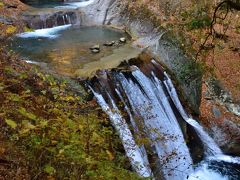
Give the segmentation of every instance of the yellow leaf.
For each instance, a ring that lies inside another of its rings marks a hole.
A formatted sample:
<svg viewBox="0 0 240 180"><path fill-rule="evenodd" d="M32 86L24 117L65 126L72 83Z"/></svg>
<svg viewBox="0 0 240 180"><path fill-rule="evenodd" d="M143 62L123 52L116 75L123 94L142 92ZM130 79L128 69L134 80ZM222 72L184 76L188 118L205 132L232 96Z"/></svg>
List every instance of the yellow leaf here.
<svg viewBox="0 0 240 180"><path fill-rule="evenodd" d="M7 27L9 28L6 29L6 33L8 34L12 34L18 29L14 26L11 25Z"/></svg>
<svg viewBox="0 0 240 180"><path fill-rule="evenodd" d="M109 151L107 149L106 152L108 154L109 160L113 160L114 158L113 154Z"/></svg>
<svg viewBox="0 0 240 180"><path fill-rule="evenodd" d="M16 122L12 120L8 119L5 120L5 121L7 124L8 125L12 128L15 129L17 126Z"/></svg>

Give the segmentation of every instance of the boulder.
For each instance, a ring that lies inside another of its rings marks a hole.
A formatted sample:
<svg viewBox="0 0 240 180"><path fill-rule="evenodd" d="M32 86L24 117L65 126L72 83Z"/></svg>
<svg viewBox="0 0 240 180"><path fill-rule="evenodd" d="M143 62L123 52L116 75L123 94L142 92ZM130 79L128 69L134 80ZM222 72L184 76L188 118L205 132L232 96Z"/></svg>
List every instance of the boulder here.
<svg viewBox="0 0 240 180"><path fill-rule="evenodd" d="M100 49L91 49L91 52L94 53L99 53L100 51Z"/></svg>
<svg viewBox="0 0 240 180"><path fill-rule="evenodd" d="M115 41L110 41L112 42L107 42L102 45L106 46L113 46L115 43Z"/></svg>
<svg viewBox="0 0 240 180"><path fill-rule="evenodd" d="M90 46L90 50L100 50L100 45L97 44L91 47Z"/></svg>
<svg viewBox="0 0 240 180"><path fill-rule="evenodd" d="M122 37L118 40L122 43L125 43L126 42L126 38L124 37Z"/></svg>

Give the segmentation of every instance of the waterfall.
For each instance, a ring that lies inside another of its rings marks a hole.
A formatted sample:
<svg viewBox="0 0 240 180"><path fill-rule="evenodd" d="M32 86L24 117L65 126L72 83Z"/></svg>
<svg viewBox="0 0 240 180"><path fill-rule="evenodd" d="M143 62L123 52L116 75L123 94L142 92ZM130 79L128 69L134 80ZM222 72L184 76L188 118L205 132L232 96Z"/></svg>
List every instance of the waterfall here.
<svg viewBox="0 0 240 180"><path fill-rule="evenodd" d="M138 68L137 70L133 71L132 74L139 84L135 84L131 79L127 80L121 73L120 75L122 86L125 92L128 96L129 102L134 113L139 115L143 118L143 122L145 126L148 137L151 141L153 147L155 147L157 155L160 161L160 165L162 168L164 176L168 179L182 179L191 171L191 167L192 161L187 147L184 141L183 135L170 105L163 91L160 81L146 77Z"/></svg>
<svg viewBox="0 0 240 180"><path fill-rule="evenodd" d="M149 164L146 157L144 157L144 154L142 154L140 149L135 142L131 132L126 122L122 117L117 107L112 99L111 100L111 105L113 106L112 110L105 101L103 97L99 94L93 91L94 94L99 104L102 108L104 112L108 114L113 125L119 134L120 137L123 143L123 145L127 155L129 158L133 167L137 173L141 176L146 177L151 177L152 175L151 171L149 167Z"/></svg>
<svg viewBox="0 0 240 180"><path fill-rule="evenodd" d="M183 134L179 125L176 117L172 109L169 101L166 95L166 90L164 90L164 84L152 74L149 78L141 72L137 67L131 67L135 69L131 74L131 78L127 78L120 72L113 75L116 81L116 85L113 90L117 97L123 102L124 108L127 113L130 120L130 123L133 128L133 133L137 134L139 130L139 126L144 128L141 129L150 141L150 146L156 154L158 160L156 166L160 168L165 179L180 180L185 179L192 171L192 160L184 139ZM131 144L135 144L128 127L118 108L111 92L106 90L103 94L108 94L106 95L101 95L93 90L95 96L99 104L102 108L109 116L114 126L117 130L124 146L126 142L120 131L127 128L128 133L124 132L131 140ZM134 153L142 154L140 161L143 164L148 164L145 146L136 147L136 144ZM123 122L124 127L118 127L116 121ZM126 153L130 157L127 146L125 147ZM130 159L133 163L137 160Z"/></svg>
<svg viewBox="0 0 240 180"><path fill-rule="evenodd" d="M203 127L195 120L190 117L185 111L179 99L173 84L167 73L162 71L157 62L153 61L151 63L140 67L133 66L129 67L127 71L102 71L91 82L92 91L103 111L108 114L113 125L118 133L133 168L138 174L144 177L153 177L156 179L179 180L187 179L214 180L237 179L240 177L240 172L235 168L240 166L240 158L224 155L221 150L210 136L205 132ZM180 121L184 121L191 126L199 137L204 149L205 158L194 169L190 153L185 141L181 128L179 124ZM150 141L145 144L138 144L134 138L139 136L140 133L140 138L146 138ZM149 156L154 156L157 160L149 158Z"/></svg>
<svg viewBox="0 0 240 180"><path fill-rule="evenodd" d="M222 152L221 150L211 137L205 132L203 128L197 121L193 119L188 116L183 108L177 95L176 89L175 89L171 80L165 72L165 75L166 79L164 82L171 97L175 105L178 109L178 110L186 122L192 126L196 131L204 145L205 149L205 155L208 156L222 154Z"/></svg>
<svg viewBox="0 0 240 180"><path fill-rule="evenodd" d="M62 16L63 22L63 24L66 25L65 15Z"/></svg>

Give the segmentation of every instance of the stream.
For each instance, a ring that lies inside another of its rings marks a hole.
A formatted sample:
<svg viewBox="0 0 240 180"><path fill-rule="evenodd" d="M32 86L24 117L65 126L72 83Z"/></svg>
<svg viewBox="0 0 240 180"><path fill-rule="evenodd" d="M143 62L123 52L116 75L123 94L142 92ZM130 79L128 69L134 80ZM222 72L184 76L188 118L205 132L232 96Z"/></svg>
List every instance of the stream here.
<svg viewBox="0 0 240 180"><path fill-rule="evenodd" d="M141 50L131 45L131 40L126 33L118 30L106 27L85 27L74 24L64 15L62 18L63 24L47 28L37 29L33 31L20 34L13 38L9 42L9 48L13 50L17 53L28 63L34 64L50 72L70 77L92 77L88 82L90 88L102 109L108 116L115 129L118 133L121 140L127 156L131 162L132 168L139 176L148 177L155 179L178 180L188 179L195 180L236 180L240 179L240 157L234 157L225 155L211 137L199 123L186 112L179 99L177 90L176 90L170 77L158 62L153 59L148 62L136 63L141 52ZM91 4L95 0L72 2L65 2L53 1L50 3L43 1L25 0L25 3L32 6L40 11L46 8L63 9L83 7ZM92 53L89 47L100 44L100 53ZM136 137L149 139L147 143L138 143ZM123 66L122 61L136 59L136 61ZM196 158L195 148L201 151L201 158ZM114 41L114 45L110 46L103 46L104 43ZM127 41L126 43L119 42L120 37L125 37ZM190 136L195 136L195 139L189 139ZM196 147L191 146L192 142Z"/></svg>

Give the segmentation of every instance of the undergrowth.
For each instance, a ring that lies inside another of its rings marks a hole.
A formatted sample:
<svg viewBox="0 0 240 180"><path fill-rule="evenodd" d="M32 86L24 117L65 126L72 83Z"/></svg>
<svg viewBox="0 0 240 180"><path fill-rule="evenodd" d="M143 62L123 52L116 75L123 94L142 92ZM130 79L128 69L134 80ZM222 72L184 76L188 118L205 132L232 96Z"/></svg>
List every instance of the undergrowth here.
<svg viewBox="0 0 240 180"><path fill-rule="evenodd" d="M30 179L127 179L139 179L138 176L130 171L130 164L124 155L124 151L118 137L113 130L107 119L103 114L98 112L94 102L90 102L86 103L84 99L84 91L80 85L78 91L73 90L69 84L68 80L57 79L50 75L18 62L16 58L8 53L1 51L0 72L0 99L1 103L0 110L0 135L3 152L0 157L8 162L13 162L13 157L10 152L17 149L19 158L22 164L26 164ZM3 145L8 143L8 147ZM10 177L14 178L14 173Z"/></svg>

